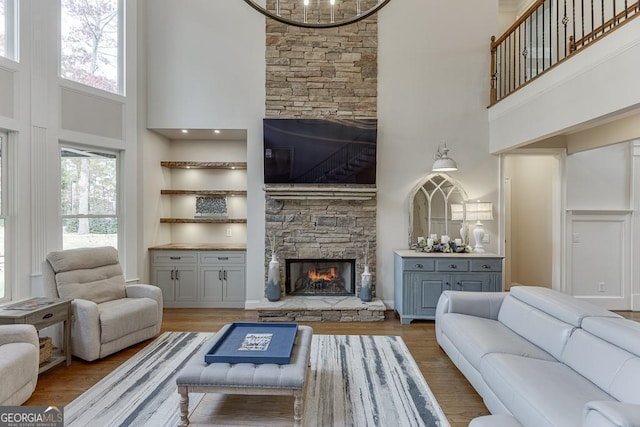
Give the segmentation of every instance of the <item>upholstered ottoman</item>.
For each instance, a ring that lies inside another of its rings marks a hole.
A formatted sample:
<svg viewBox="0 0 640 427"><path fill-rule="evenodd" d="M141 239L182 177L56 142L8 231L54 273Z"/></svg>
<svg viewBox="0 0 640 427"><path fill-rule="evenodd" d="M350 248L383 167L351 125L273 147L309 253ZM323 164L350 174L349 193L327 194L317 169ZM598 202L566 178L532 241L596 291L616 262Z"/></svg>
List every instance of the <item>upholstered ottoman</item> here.
<svg viewBox="0 0 640 427"><path fill-rule="evenodd" d="M294 344L290 364L214 363L208 364L204 362L204 356L218 340L222 337L229 325L225 325L214 337L203 344L201 348L185 365L179 374L176 380L180 397L180 425L185 426L189 424L188 414L189 398L189 393L213 393L263 395L292 395L294 399L294 426L300 426L302 421L306 374L309 364L310 352L313 329L307 326L299 326Z"/></svg>

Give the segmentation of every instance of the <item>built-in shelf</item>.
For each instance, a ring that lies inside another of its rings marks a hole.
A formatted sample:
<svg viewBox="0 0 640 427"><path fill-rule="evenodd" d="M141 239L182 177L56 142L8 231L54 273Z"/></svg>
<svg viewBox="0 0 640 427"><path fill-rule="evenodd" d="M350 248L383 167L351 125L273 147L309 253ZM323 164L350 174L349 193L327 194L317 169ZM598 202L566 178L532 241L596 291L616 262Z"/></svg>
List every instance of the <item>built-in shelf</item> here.
<svg viewBox="0 0 640 427"><path fill-rule="evenodd" d="M247 193L246 190L189 190L167 189L162 189L160 194L167 195L187 195L208 196L212 197L235 196L246 196Z"/></svg>
<svg viewBox="0 0 640 427"><path fill-rule="evenodd" d="M160 223L178 224L185 223L191 223L214 224L246 224L247 220L246 219L228 218L160 218Z"/></svg>
<svg viewBox="0 0 640 427"><path fill-rule="evenodd" d="M169 168L187 169L191 168L196 169L247 169L247 162L207 162L185 161L161 161L161 166Z"/></svg>

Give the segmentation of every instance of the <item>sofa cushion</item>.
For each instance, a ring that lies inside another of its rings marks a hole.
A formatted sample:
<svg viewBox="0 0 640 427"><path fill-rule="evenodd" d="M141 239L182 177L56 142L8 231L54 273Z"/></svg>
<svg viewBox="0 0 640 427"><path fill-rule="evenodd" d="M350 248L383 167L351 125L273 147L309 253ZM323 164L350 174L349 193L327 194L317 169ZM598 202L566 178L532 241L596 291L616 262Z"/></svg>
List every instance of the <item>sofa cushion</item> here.
<svg viewBox="0 0 640 427"><path fill-rule="evenodd" d="M611 318L592 317L585 318L582 325L582 329L615 345L635 355L640 357L640 323L638 322L622 318Z"/></svg>
<svg viewBox="0 0 640 427"><path fill-rule="evenodd" d="M590 401L611 401L613 398L567 366L562 363L501 353L492 353L484 356L481 365L481 373L487 384L513 415L524 427L559 426L565 427L582 426L583 406Z"/></svg>
<svg viewBox="0 0 640 427"><path fill-rule="evenodd" d="M155 300L148 298L123 298L125 299L114 300L98 304L99 313L101 328L101 343L106 343L151 326L158 324L158 306Z"/></svg>
<svg viewBox="0 0 640 427"><path fill-rule="evenodd" d="M514 332L498 321L484 318L454 313L446 313L441 317L439 326L447 337L476 370L480 370L481 358L488 353L506 353L548 360L555 360L552 356Z"/></svg>
<svg viewBox="0 0 640 427"><path fill-rule="evenodd" d="M28 398L36 387L39 358L39 349L30 343L16 342L0 346L0 379L0 405L19 405L25 400L24 396L18 397L13 395L20 390Z"/></svg>
<svg viewBox="0 0 640 427"><path fill-rule="evenodd" d="M580 327L583 319L591 316L610 317L621 318L621 316L595 305L566 294L547 288L535 286L512 286L509 293L515 298L548 314L566 323L568 323L576 327Z"/></svg>
<svg viewBox="0 0 640 427"><path fill-rule="evenodd" d="M70 297L89 300L98 304L104 302L126 297L124 275L118 259L117 249L110 247L101 247L99 248L86 248L53 252L47 254L47 259L54 271L57 290L60 297Z"/></svg>
<svg viewBox="0 0 640 427"><path fill-rule="evenodd" d="M108 247L86 248L72 249L68 250L51 252L47 255L47 259L55 273L83 269L89 269L107 265L118 264L119 262L117 250L114 247Z"/></svg>
<svg viewBox="0 0 640 427"><path fill-rule="evenodd" d="M640 378L640 357L637 356L590 333L585 330L579 329L574 332L569 341L563 355L562 361L571 368L599 387L617 400L631 403L640 404L640 394L638 390L638 378ZM612 330L607 336L615 336L618 331ZM637 343L632 343L631 346L637 346ZM622 337L625 331L620 331ZM640 338L636 336L636 341Z"/></svg>
<svg viewBox="0 0 640 427"><path fill-rule="evenodd" d="M544 312L509 295L504 300L498 316L498 320L510 329L524 338L547 352L557 359L560 359L563 350L570 335L575 326L564 322Z"/></svg>

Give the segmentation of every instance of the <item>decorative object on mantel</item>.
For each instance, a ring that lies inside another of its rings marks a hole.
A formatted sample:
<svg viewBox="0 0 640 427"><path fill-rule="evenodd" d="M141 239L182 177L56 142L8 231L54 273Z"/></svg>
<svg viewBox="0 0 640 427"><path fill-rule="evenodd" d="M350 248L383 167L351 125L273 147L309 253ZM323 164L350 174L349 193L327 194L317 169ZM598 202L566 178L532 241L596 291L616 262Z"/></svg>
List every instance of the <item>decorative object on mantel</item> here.
<svg viewBox="0 0 640 427"><path fill-rule="evenodd" d="M276 257L275 246L275 235L272 239L272 258L269 264L268 270L268 274L266 286L266 298L271 302L279 301L281 296L281 291L280 268L279 262Z"/></svg>
<svg viewBox="0 0 640 427"><path fill-rule="evenodd" d="M482 202L479 200L476 202L468 202L466 205L466 220L477 221L474 228L473 233L475 244L473 252L484 253L485 250L482 242L486 234L481 221L493 220L493 216L492 213L493 207L491 202Z"/></svg>
<svg viewBox="0 0 640 427"><path fill-rule="evenodd" d="M368 240L365 245L364 254L364 270L361 276L360 299L364 302L372 302L372 276L369 270L368 260L369 242Z"/></svg>
<svg viewBox="0 0 640 427"><path fill-rule="evenodd" d="M444 141L441 148L440 144L436 153L433 154L434 162L432 168L432 172L445 172L456 171L458 170L457 163L453 159L448 156L449 149L447 147Z"/></svg>
<svg viewBox="0 0 640 427"><path fill-rule="evenodd" d="M206 196L198 196L196 199L196 218L225 218L227 215L227 201L226 197L214 196L216 197Z"/></svg>
<svg viewBox="0 0 640 427"><path fill-rule="evenodd" d="M461 239L449 240L449 236L441 236L447 239L439 239L432 237L427 239L419 238L417 243L414 244L410 247L417 252L436 253L468 253L472 252L472 248L468 245L464 244Z"/></svg>
<svg viewBox="0 0 640 427"><path fill-rule="evenodd" d="M334 28L358 22L374 14L384 7L391 0L378 0L374 5L363 11L361 7L362 0L328 0L276 0L266 3L274 8L269 9L260 5L254 0L243 0L250 6L265 16L279 22L298 27L311 28ZM289 7L280 7L281 3Z"/></svg>

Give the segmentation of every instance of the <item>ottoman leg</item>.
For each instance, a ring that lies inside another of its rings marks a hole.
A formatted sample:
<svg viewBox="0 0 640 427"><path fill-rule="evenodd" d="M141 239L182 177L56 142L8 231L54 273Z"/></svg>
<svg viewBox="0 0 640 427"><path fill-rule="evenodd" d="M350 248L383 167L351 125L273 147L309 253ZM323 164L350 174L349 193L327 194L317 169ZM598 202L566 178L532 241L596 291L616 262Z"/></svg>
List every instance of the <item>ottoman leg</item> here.
<svg viewBox="0 0 640 427"><path fill-rule="evenodd" d="M299 427L302 425L304 406L304 395L303 390L294 391L294 426Z"/></svg>
<svg viewBox="0 0 640 427"><path fill-rule="evenodd" d="M179 426L188 426L189 422L188 415L189 397L188 392L188 388L184 386L178 386L178 392L180 395L180 421Z"/></svg>

